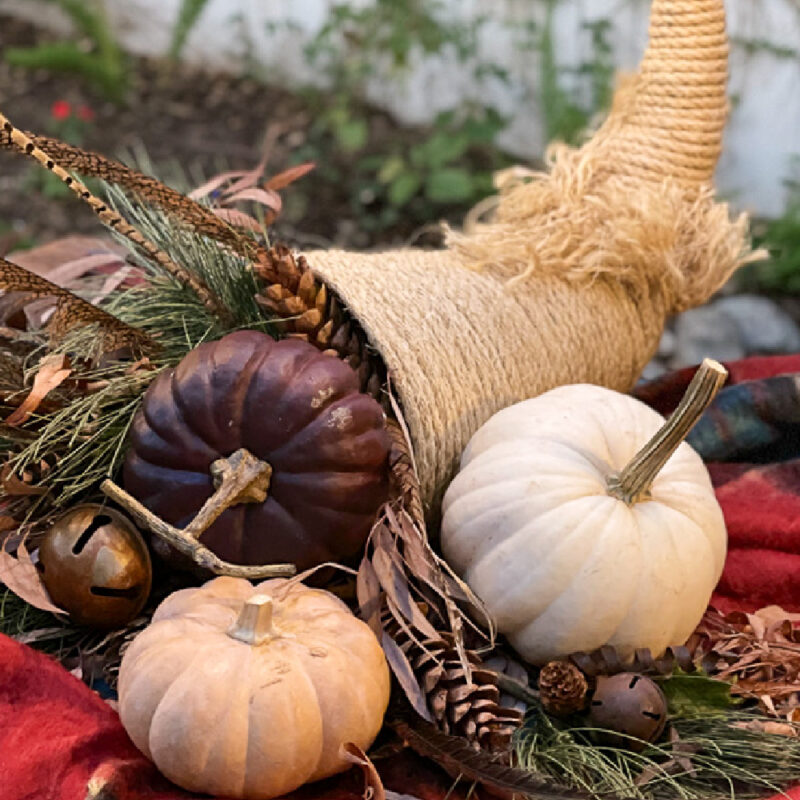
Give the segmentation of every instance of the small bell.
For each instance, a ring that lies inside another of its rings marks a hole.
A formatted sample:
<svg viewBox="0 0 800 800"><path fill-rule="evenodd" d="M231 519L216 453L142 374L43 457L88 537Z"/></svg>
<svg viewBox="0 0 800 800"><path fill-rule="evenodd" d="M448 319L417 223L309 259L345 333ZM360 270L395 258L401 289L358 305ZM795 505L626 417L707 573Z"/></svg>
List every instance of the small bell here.
<svg viewBox="0 0 800 800"><path fill-rule="evenodd" d="M621 673L610 677L600 677L590 705L590 718L592 726L626 735L617 737L612 735L604 736L604 741L611 745L637 751L644 749L645 743L655 741L663 733L667 717L667 703L663 692L650 678L632 673ZM635 737L639 742L625 737Z"/></svg>
<svg viewBox="0 0 800 800"><path fill-rule="evenodd" d="M103 629L119 628L134 619L144 606L151 588L152 568L149 553L140 533L125 516L114 510L98 505L86 505L76 507L56 521L40 543L39 562L43 582L54 603L66 610L75 623Z"/></svg>

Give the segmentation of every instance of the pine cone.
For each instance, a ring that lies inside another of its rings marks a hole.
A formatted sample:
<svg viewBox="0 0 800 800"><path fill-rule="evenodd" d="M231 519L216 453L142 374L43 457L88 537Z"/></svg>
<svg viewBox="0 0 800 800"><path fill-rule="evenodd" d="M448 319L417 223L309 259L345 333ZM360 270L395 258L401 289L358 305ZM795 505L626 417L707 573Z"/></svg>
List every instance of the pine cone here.
<svg viewBox="0 0 800 800"><path fill-rule="evenodd" d="M484 667L480 658L474 651L466 651L471 668L471 680L468 680L451 633L441 633L438 639L425 641L417 645L392 619L386 620L385 628L408 658L421 688L427 699L428 707L437 726L442 732L463 737L475 747L495 753L509 750L511 738L522 722L523 714L520 710L501 707L496 673Z"/></svg>
<svg viewBox="0 0 800 800"><path fill-rule="evenodd" d="M296 256L287 246L277 245L268 250L259 252L254 266L256 273L267 286L256 298L257 302L270 313L284 319L282 324L290 337L302 339L345 360L359 375L362 390L381 401L386 375L382 360L369 346L365 334L323 282L315 277L303 256Z"/></svg>
<svg viewBox="0 0 800 800"><path fill-rule="evenodd" d="M588 688L587 680L579 669L571 663L554 661L547 664L542 668L539 677L539 686L540 698L542 705L547 712L556 716L565 716L582 710L586 704Z"/></svg>

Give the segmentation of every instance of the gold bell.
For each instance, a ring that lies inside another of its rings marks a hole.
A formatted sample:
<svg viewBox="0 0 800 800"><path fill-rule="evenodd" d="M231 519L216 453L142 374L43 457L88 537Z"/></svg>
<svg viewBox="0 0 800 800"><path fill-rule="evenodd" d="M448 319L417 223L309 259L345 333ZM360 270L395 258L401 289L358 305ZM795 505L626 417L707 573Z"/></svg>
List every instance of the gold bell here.
<svg viewBox="0 0 800 800"><path fill-rule="evenodd" d="M122 627L136 617L146 602L152 584L152 565L144 540L132 522L119 512L99 505L88 504L76 507L56 521L40 543L39 564L43 582L54 603L67 611L74 623L105 629Z"/></svg>

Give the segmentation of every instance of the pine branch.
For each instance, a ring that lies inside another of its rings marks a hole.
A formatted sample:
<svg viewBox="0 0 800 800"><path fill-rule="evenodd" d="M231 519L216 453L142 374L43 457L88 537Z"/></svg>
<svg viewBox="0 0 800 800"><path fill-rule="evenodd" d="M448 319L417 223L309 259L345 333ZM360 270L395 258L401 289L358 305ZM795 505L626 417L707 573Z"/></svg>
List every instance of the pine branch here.
<svg viewBox="0 0 800 800"><path fill-rule="evenodd" d="M176 263L162 250L147 239L121 216L110 209L103 201L96 197L78 180L73 177L47 153L39 147L22 131L17 128L0 112L0 126L9 139L14 148L21 153L32 158L54 174L93 210L103 223L131 242L148 257L177 279L192 289L203 302L206 307L223 319L228 317L227 310L202 282L191 271Z"/></svg>
<svg viewBox="0 0 800 800"><path fill-rule="evenodd" d="M22 267L0 258L0 289L29 293L37 297L54 297L58 306L47 327L52 341L60 340L69 330L87 325L97 324L102 332L101 348L103 353L111 352L128 347L137 355L157 348L154 340L144 332L134 327L63 288Z"/></svg>
<svg viewBox="0 0 800 800"><path fill-rule="evenodd" d="M168 214L172 219L184 224L197 233L211 238L227 246L234 252L245 257L257 258L262 249L253 239L243 234L210 211L207 207L167 186L156 178L146 175L119 162L94 152L84 150L54 138L25 132L34 145L47 153L64 168L88 176L98 178L108 183L120 186L141 202L149 204ZM0 128L0 148L17 149L10 132Z"/></svg>

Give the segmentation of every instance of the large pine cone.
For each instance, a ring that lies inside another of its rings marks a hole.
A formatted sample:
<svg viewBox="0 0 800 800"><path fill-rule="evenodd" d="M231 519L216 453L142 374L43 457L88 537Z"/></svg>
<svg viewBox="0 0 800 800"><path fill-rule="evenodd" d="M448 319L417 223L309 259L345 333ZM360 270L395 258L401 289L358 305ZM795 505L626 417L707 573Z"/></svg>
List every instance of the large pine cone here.
<svg viewBox="0 0 800 800"><path fill-rule="evenodd" d="M188 524L215 489L209 469L213 462L243 448L272 466L273 472L266 502L238 505L225 511L201 537L202 543L227 562L252 565L291 561L300 571L326 561L351 561L361 550L380 506L387 498L389 438L384 414L377 401L359 392L357 375L348 365L304 342L290 339L278 342L259 332L241 331L195 348L175 369L164 372L151 385L133 425L132 445L124 467L124 488L164 520L180 528Z"/></svg>

